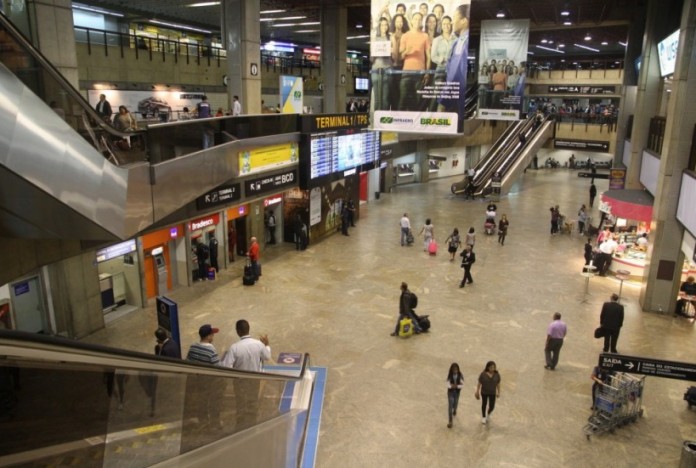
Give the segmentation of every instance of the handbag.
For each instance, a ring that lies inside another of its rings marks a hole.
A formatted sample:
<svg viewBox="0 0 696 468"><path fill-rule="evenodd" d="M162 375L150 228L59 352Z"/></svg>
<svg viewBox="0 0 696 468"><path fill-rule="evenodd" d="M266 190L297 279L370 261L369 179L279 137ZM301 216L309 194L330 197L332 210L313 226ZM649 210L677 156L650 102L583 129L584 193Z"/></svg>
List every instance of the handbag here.
<svg viewBox="0 0 696 468"><path fill-rule="evenodd" d="M606 336L606 331L603 327L599 326L601 327L596 328L594 332L594 337L597 339L602 338Z"/></svg>

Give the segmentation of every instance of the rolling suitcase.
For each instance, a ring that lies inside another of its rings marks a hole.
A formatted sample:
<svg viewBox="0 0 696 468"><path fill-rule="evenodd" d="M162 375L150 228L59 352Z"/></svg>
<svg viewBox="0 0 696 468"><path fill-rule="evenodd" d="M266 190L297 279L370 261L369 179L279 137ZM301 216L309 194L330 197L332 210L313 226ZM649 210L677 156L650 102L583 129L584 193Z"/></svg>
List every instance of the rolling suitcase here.
<svg viewBox="0 0 696 468"><path fill-rule="evenodd" d="M256 277L254 273L253 268L250 261L248 259L247 262L244 268L243 281L243 285L254 285L256 281Z"/></svg>
<svg viewBox="0 0 696 468"><path fill-rule="evenodd" d="M428 253L431 255L435 255L437 254L438 246L437 242L434 239L429 243L428 248Z"/></svg>
<svg viewBox="0 0 696 468"><path fill-rule="evenodd" d="M418 322L421 330L422 332L426 332L430 329L431 325L429 318L429 315L423 315L418 318Z"/></svg>

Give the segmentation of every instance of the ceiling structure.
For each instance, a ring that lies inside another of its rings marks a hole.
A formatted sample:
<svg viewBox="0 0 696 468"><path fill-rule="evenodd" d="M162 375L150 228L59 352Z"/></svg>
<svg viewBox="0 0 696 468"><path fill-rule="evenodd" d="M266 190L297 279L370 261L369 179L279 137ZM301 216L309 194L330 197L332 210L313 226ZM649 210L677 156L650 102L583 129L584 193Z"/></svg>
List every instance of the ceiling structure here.
<svg viewBox="0 0 696 468"><path fill-rule="evenodd" d="M529 44L530 58L556 57L609 59L623 57L630 24L639 18L647 0L472 0L470 26L472 39L471 48L478 49L478 39L482 20L495 20L502 10L506 19L530 19L530 35ZM320 18L322 5L341 5L347 7L347 49L367 54L369 49L370 1L360 0L261 0L261 11L282 10L275 13L262 13L261 18L261 37L263 43L272 40L306 46L315 46L320 44ZM152 19L173 23L190 25L219 34L221 13L219 2L203 0L80 0L79 3L126 14L126 19L131 22L146 22ZM189 5L206 1L211 5L195 7ZM424 0L433 5L438 1Z"/></svg>

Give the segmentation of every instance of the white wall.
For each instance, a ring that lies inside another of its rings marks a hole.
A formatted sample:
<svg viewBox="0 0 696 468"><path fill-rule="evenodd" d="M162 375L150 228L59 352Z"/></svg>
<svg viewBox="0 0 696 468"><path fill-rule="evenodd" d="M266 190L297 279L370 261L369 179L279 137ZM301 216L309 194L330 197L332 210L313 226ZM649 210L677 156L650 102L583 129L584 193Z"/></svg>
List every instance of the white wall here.
<svg viewBox="0 0 696 468"><path fill-rule="evenodd" d="M561 167L567 162L573 153L575 156L576 160L586 161L590 157L594 162L613 161L613 156L606 153L600 153L581 151L574 151L562 149L548 149L542 148L537 153L539 167L543 167L545 160L550 157L555 159L560 163Z"/></svg>

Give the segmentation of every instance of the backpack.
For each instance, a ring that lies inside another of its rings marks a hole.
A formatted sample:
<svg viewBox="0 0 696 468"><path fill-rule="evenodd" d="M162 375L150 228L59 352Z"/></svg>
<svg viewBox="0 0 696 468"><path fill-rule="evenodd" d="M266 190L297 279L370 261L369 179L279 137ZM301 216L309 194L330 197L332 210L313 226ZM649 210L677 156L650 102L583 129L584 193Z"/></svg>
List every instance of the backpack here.
<svg viewBox="0 0 696 468"><path fill-rule="evenodd" d="M418 303L418 298L415 293L410 292L410 306L413 310L414 309L417 307Z"/></svg>

